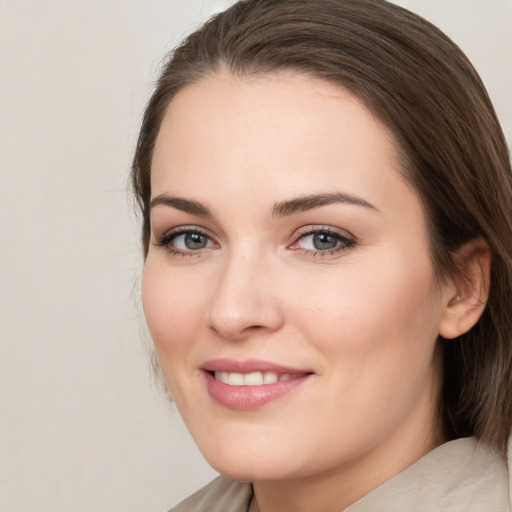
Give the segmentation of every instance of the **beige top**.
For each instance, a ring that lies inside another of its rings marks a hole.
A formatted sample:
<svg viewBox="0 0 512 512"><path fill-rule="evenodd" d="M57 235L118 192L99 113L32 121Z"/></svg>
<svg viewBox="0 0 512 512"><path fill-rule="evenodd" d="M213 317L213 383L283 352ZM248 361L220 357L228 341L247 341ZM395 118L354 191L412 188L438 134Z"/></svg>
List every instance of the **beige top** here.
<svg viewBox="0 0 512 512"><path fill-rule="evenodd" d="M449 442L430 452L408 468L371 492L347 508L342 512L511 512L511 502L507 464L500 454L471 437ZM170 512L247 512L252 493L251 484L235 482L221 476L169 511ZM508 464L512 464L510 442L509 444Z"/></svg>

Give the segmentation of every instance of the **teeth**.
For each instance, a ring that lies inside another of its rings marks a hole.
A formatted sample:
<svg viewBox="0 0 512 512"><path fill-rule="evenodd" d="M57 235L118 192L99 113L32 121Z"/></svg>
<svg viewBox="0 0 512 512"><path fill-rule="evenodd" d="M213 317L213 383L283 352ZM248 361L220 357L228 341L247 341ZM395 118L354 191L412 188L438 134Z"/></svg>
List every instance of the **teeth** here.
<svg viewBox="0 0 512 512"><path fill-rule="evenodd" d="M287 381L298 377L300 375L284 374L279 374L275 372L253 372L245 374L217 371L214 373L215 379L227 384L234 386L257 386L265 384L272 384L279 381Z"/></svg>
<svg viewBox="0 0 512 512"><path fill-rule="evenodd" d="M267 384L271 384L276 382L278 381L278 377L277 373L271 372L265 372L263 375L263 383Z"/></svg>
<svg viewBox="0 0 512 512"><path fill-rule="evenodd" d="M244 385L262 385L264 382L263 374L260 372L254 372L246 374L245 373L244 380Z"/></svg>
<svg viewBox="0 0 512 512"><path fill-rule="evenodd" d="M228 384L228 382L229 374L226 372L215 372L215 378L220 381L224 383Z"/></svg>
<svg viewBox="0 0 512 512"><path fill-rule="evenodd" d="M240 386L244 385L244 375L239 373L229 373L228 376L228 384L231 385L236 386Z"/></svg>

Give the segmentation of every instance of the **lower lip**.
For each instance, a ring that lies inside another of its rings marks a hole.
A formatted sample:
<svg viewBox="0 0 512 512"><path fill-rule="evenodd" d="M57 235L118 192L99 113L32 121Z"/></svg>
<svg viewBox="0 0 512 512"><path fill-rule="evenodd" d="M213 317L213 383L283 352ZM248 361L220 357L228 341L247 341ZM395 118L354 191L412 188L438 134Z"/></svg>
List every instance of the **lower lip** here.
<svg viewBox="0 0 512 512"><path fill-rule="evenodd" d="M294 390L312 376L309 374L298 378L285 381L280 381L270 384L265 384L258 386L234 386L226 384L216 379L210 373L205 372L207 387L209 393L212 398L222 405L231 409L248 410L257 408L286 395Z"/></svg>

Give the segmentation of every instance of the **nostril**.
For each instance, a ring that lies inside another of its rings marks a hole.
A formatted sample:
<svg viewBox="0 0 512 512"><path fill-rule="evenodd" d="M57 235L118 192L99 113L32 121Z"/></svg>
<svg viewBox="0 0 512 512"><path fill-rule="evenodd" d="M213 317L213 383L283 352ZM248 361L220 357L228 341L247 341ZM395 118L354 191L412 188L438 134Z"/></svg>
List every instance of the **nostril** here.
<svg viewBox="0 0 512 512"><path fill-rule="evenodd" d="M253 326L249 326L244 329L243 329L242 333L244 334L256 332L260 331L266 328L262 325L255 325Z"/></svg>

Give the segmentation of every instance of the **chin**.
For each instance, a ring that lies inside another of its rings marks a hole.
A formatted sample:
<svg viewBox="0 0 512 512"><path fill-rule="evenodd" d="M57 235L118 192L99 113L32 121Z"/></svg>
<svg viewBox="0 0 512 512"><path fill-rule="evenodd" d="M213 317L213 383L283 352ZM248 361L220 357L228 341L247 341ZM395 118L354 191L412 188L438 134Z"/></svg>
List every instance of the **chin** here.
<svg viewBox="0 0 512 512"><path fill-rule="evenodd" d="M232 460L236 457L219 460L207 460L214 469L223 475L236 481L243 482L266 481L272 481L283 480L294 476L294 472L292 468L284 468L282 461L262 460L261 458L256 461L251 458L243 458L246 460Z"/></svg>
<svg viewBox="0 0 512 512"><path fill-rule="evenodd" d="M216 447L211 445L202 450L203 455L209 464L222 475L240 482L271 481L284 480L307 476L312 464L307 464L307 455L298 453L297 446L286 446L282 442L277 445L266 439L260 439L260 443L238 443L232 439L231 442L218 443ZM314 456L309 458L314 460Z"/></svg>

